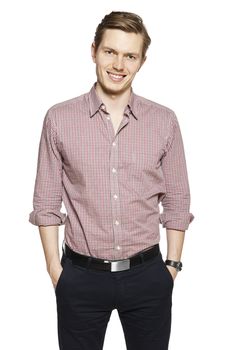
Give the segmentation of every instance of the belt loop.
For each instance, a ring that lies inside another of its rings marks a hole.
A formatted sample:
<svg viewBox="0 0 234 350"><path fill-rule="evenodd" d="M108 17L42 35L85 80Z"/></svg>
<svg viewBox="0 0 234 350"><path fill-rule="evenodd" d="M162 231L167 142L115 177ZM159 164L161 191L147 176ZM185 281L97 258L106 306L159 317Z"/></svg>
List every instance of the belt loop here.
<svg viewBox="0 0 234 350"><path fill-rule="evenodd" d="M142 263L144 263L144 258L143 253L140 253L140 255Z"/></svg>

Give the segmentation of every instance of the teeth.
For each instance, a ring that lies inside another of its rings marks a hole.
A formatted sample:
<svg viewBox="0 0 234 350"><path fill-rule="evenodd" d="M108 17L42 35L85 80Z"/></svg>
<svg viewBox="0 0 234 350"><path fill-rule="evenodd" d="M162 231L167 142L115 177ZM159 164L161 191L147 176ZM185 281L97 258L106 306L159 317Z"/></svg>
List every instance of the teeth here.
<svg viewBox="0 0 234 350"><path fill-rule="evenodd" d="M111 76L111 78L118 80L120 80L124 78L124 76L122 75L118 75L110 73L109 74L108 72L109 76Z"/></svg>
<svg viewBox="0 0 234 350"><path fill-rule="evenodd" d="M112 74L109 74L115 78L122 78L123 76L116 75Z"/></svg>

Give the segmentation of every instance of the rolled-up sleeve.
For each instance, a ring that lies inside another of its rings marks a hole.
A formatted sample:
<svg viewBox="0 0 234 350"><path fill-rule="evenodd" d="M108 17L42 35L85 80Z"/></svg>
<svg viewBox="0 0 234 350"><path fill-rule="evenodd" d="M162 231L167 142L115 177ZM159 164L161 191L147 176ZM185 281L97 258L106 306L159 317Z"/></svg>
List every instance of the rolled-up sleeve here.
<svg viewBox="0 0 234 350"><path fill-rule="evenodd" d="M49 110L44 119L43 124L39 146L36 175L33 198L33 210L29 215L29 222L36 226L60 225L64 224L66 219L66 214L61 212L62 198L62 161L57 142L55 125L52 119Z"/></svg>
<svg viewBox="0 0 234 350"><path fill-rule="evenodd" d="M189 224L194 220L194 215L190 211L190 191L187 170L184 148L180 127L176 115L171 112L170 127L170 131L165 148L165 152L161 163L164 179L165 180L166 194L162 198L161 203L163 208L163 212L160 215L159 219L162 226L168 229L172 229L184 231L189 228Z"/></svg>

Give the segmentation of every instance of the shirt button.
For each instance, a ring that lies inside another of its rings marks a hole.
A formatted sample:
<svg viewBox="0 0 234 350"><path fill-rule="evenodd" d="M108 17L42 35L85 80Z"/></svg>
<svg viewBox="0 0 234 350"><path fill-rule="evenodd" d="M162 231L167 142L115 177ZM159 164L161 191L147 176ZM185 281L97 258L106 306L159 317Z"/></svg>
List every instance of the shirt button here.
<svg viewBox="0 0 234 350"><path fill-rule="evenodd" d="M116 146L116 143L114 142L111 144L114 146Z"/></svg>
<svg viewBox="0 0 234 350"><path fill-rule="evenodd" d="M121 248L118 244L115 248L117 249L115 250L121 250Z"/></svg>
<svg viewBox="0 0 234 350"><path fill-rule="evenodd" d="M115 225L119 225L119 221L117 219L115 222Z"/></svg>
<svg viewBox="0 0 234 350"><path fill-rule="evenodd" d="M109 120L110 120L110 117L109 116L105 117Z"/></svg>
<svg viewBox="0 0 234 350"><path fill-rule="evenodd" d="M115 173L116 173L117 170L114 168L112 168L112 172Z"/></svg>
<svg viewBox="0 0 234 350"><path fill-rule="evenodd" d="M116 194L113 196L115 200L116 198L117 200L118 196Z"/></svg>

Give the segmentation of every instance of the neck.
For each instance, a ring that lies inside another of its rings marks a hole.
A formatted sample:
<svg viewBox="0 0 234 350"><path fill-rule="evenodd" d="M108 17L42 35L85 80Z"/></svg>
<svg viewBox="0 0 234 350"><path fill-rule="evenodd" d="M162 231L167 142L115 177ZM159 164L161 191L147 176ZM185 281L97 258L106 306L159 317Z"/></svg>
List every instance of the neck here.
<svg viewBox="0 0 234 350"><path fill-rule="evenodd" d="M105 105L107 109L107 111L117 110L120 111L124 110L129 100L131 93L131 87L124 91L123 93L119 94L112 94L104 91L98 82L97 81L96 87L96 91L98 95L102 101Z"/></svg>

